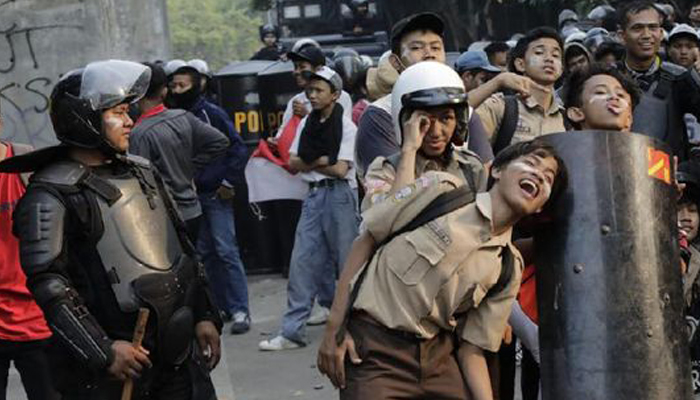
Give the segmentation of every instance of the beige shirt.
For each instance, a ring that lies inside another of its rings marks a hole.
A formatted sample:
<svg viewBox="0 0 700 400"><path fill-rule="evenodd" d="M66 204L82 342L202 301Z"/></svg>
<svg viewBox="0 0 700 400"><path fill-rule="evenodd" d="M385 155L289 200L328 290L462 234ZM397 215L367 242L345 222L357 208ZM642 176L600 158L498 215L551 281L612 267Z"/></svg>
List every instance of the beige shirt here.
<svg viewBox="0 0 700 400"><path fill-rule="evenodd" d="M546 112L531 96L523 101L520 97L517 102L519 110L518 121L511 143L516 143L531 140L547 134L562 132L566 131L564 121L563 110L559 104L553 100L551 105ZM490 141L494 145L505 111L505 102L503 94L497 93L490 97L475 110L479 116Z"/></svg>
<svg viewBox="0 0 700 400"><path fill-rule="evenodd" d="M475 202L439 218L411 232L399 236L378 250L368 265L368 269L353 308L364 311L386 327L416 334L419 338L430 339L441 330L456 331L462 339L483 349L495 352L499 349L511 308L520 284L523 263L520 255L511 242L511 229L498 236L491 236L491 202L489 193L479 193ZM378 242L408 223L437 196L464 184L462 180L444 172L429 172L383 202L375 205L365 213L365 223L368 230ZM486 297L488 290L497 283L501 272L501 251L507 246L514 256L514 272L504 289Z"/></svg>
<svg viewBox="0 0 700 400"><path fill-rule="evenodd" d="M460 146L452 151L448 164L444 167L436 161L423 157L419 152L416 156L415 176L419 177L429 171L443 171L461 179L466 182L465 172L471 171L477 192L486 190L487 176L480 158L474 153ZM366 174L364 183L365 189L365 195L360 208L363 212L375 204L383 201L391 190L396 176L396 170L386 157L377 157L370 165ZM398 167L399 160L396 156L396 166Z"/></svg>

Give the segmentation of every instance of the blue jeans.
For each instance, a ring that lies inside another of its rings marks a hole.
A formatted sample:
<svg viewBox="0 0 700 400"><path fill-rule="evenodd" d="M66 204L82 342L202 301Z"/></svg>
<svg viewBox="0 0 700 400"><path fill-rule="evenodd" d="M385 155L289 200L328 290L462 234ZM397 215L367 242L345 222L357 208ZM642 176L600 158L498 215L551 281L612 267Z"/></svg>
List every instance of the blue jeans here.
<svg viewBox="0 0 700 400"><path fill-rule="evenodd" d="M205 267L215 301L220 310L233 314L237 312L249 313L247 280L237 244L232 203L218 198L213 194L201 194L199 198L202 208L203 215L200 223L197 245L198 252Z"/></svg>
<svg viewBox="0 0 700 400"><path fill-rule="evenodd" d="M354 193L346 181L336 181L334 186L311 189L303 203L301 215L296 231L294 246L291 258L288 286L288 303L287 310L283 318L281 335L286 338L301 344L305 343L305 326L316 296L322 306L330 307L335 289L335 282L357 234L359 221Z"/></svg>

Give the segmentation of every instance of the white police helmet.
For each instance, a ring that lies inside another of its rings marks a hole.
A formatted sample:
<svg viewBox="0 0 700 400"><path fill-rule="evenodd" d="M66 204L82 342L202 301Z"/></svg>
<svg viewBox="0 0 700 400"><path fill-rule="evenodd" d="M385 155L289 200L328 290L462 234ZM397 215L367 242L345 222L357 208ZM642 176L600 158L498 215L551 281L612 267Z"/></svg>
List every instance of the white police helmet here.
<svg viewBox="0 0 700 400"><path fill-rule="evenodd" d="M392 95L392 118L398 143L402 144L402 119L411 117L409 112L418 109L445 106L454 106L457 113L457 127L452 139L456 145L460 145L467 141L468 134L467 127L469 115L469 107L467 101L467 96L463 82L459 75L451 68L445 64L433 61L424 61L409 67L401 73L393 88Z"/></svg>

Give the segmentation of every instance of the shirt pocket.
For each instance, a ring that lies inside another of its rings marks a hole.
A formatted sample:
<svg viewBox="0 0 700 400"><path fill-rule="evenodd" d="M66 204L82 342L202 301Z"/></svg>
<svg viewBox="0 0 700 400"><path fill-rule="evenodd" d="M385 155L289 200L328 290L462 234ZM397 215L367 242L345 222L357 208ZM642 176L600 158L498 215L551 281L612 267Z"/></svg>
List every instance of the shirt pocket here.
<svg viewBox="0 0 700 400"><path fill-rule="evenodd" d="M388 266L401 282L407 285L412 286L416 285L422 281L430 270L438 265L445 255L445 245L438 240L433 238L431 234L421 229L418 229L399 238L400 244L389 259Z"/></svg>

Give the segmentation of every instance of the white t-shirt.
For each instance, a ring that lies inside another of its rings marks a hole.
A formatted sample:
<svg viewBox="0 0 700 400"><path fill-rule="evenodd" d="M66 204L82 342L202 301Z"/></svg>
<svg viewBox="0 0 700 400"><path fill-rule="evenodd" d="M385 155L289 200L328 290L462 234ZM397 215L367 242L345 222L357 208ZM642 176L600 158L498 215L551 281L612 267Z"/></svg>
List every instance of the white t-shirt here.
<svg viewBox="0 0 700 400"><path fill-rule="evenodd" d="M350 182L352 187L354 187L355 175L354 158L355 140L357 129L351 118L347 117L343 113L343 133L337 159L348 162L350 166L344 178ZM298 156L298 151L300 138L308 117L307 115L300 123L297 129L295 138L290 148L290 155ZM334 178L315 171L299 173L303 181L310 182L315 182L327 179L332 179Z"/></svg>
<svg viewBox="0 0 700 400"><path fill-rule="evenodd" d="M307 112L311 113L312 108L310 103L305 93L306 92L301 92L290 99L284 113L282 122L279 126L276 136L280 135L284 128L291 119L293 115L293 103L295 100L299 100L305 105ZM346 91L342 91L337 103L343 107L343 116L352 119L352 112L353 104L350 96Z"/></svg>

